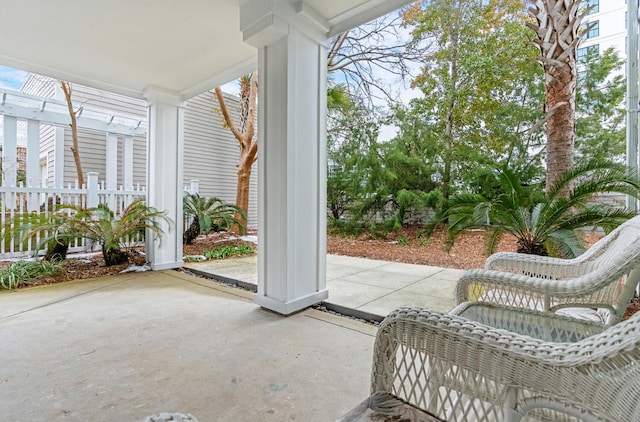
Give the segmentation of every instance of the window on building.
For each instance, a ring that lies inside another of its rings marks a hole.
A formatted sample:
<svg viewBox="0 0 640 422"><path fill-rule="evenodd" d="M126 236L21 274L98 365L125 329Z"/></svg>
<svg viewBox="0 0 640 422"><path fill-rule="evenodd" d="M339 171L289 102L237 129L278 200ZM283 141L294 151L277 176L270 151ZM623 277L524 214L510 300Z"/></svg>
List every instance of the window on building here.
<svg viewBox="0 0 640 422"><path fill-rule="evenodd" d="M585 31L584 35L584 39L589 39L594 38L599 36L599 22L597 19L596 21L592 21L584 24L583 27L584 31Z"/></svg>
<svg viewBox="0 0 640 422"><path fill-rule="evenodd" d="M600 45L596 44L595 45L587 46L588 47L579 48L577 52L577 60L579 64L583 64L586 63L590 55L597 56L599 53L599 46Z"/></svg>
<svg viewBox="0 0 640 422"><path fill-rule="evenodd" d="M580 72L579 70L577 74L578 78L578 85L580 85L584 84L585 81L587 76L587 70L581 70Z"/></svg>
<svg viewBox="0 0 640 422"><path fill-rule="evenodd" d="M588 14L592 14L599 13L599 0L583 0L581 7L581 8L586 9L588 9Z"/></svg>

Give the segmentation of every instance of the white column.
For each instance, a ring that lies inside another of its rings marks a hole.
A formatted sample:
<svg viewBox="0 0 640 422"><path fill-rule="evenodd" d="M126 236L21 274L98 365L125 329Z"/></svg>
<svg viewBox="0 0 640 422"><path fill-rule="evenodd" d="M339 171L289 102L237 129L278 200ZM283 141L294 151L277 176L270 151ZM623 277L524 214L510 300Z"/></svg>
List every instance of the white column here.
<svg viewBox="0 0 640 422"><path fill-rule="evenodd" d="M87 179L86 183L88 192L87 197L87 202L86 204L87 208L92 208L97 207L99 203L98 190L98 178L99 174L96 172L87 172Z"/></svg>
<svg viewBox="0 0 640 422"><path fill-rule="evenodd" d="M41 187L40 176L41 176L40 167L40 122L36 120L29 120L27 130L27 140L26 163L26 179L28 187Z"/></svg>
<svg viewBox="0 0 640 422"><path fill-rule="evenodd" d="M37 188L41 187L40 175L41 177L40 166L40 122L36 120L28 120L27 129L26 169L26 183L27 187L32 187ZM39 194L35 193L29 193L27 196L27 207L28 211L38 211L40 204Z"/></svg>
<svg viewBox="0 0 640 422"><path fill-rule="evenodd" d="M123 143L123 181L124 189L129 190L133 189L133 136L125 135Z"/></svg>
<svg viewBox="0 0 640 422"><path fill-rule="evenodd" d="M16 187L17 171L17 121L16 117L4 115L4 141L2 153L2 186L11 187Z"/></svg>
<svg viewBox="0 0 640 422"><path fill-rule="evenodd" d="M54 175L53 178L54 188L64 188L65 148L65 126L55 126L54 143L53 171ZM56 83L55 95L55 99L62 100L66 100L59 83Z"/></svg>
<svg viewBox="0 0 640 422"><path fill-rule="evenodd" d="M266 5L262 2L249 2L241 8L241 24L245 40L258 48L259 78L259 132L260 136L258 158L259 210L258 285L257 304L285 315L295 312L327 298L325 267L326 266L326 49L322 33L310 31L308 22L302 22L290 2L277 0Z"/></svg>
<svg viewBox="0 0 640 422"><path fill-rule="evenodd" d="M106 185L106 189L111 190L117 189L117 151L118 139L117 134L113 133L107 133L106 136L105 179Z"/></svg>
<svg viewBox="0 0 640 422"><path fill-rule="evenodd" d="M639 70L638 67L639 57L638 53L639 41L639 23L638 0L631 0L628 4L627 21L627 63L626 67L627 85L627 96L626 100L627 114L627 139L626 143L627 147L627 164L630 170L634 171L638 171L638 148L639 126L639 110L640 106L639 102L638 74ZM627 207L633 210L638 210L638 201L631 196L627 196Z"/></svg>
<svg viewBox="0 0 640 422"><path fill-rule="evenodd" d="M59 188L64 188L64 150L65 142L64 137L65 131L64 127L55 127L54 144L54 158L53 162L54 166L54 187Z"/></svg>
<svg viewBox="0 0 640 422"><path fill-rule="evenodd" d="M145 97L148 103L148 116L147 181L148 185L147 198L147 204L160 210L167 211L167 215L172 221L171 228L163 223L164 235L161 242L147 233L145 252L153 270L158 270L181 267L183 263L182 258L182 227L183 217L182 210L184 123L184 103L177 93L167 92L155 88L145 90Z"/></svg>

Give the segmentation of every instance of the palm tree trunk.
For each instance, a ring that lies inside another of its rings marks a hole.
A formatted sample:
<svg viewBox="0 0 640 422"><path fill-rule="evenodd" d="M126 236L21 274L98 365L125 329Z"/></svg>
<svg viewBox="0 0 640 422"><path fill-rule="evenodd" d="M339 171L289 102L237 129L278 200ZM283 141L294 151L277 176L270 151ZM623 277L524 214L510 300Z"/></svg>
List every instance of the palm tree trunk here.
<svg viewBox="0 0 640 422"><path fill-rule="evenodd" d="M244 159L240 161L238 168L237 175L236 205L240 208L248 215L249 196L252 165L252 161ZM247 221L240 213L236 213L235 216L236 220L241 222L243 226L234 225L232 231L245 233L246 229Z"/></svg>
<svg viewBox="0 0 640 422"><path fill-rule="evenodd" d="M545 111L548 115L547 128L547 174L546 185L548 190L562 174L573 167L575 128L575 101L577 81L577 47L581 39L580 32L581 24L586 12L579 9L580 1L554 0L529 0L529 12L536 21L527 25L538 35L531 43L539 48L541 54L537 59L544 69L546 94ZM570 187L562 194L568 197Z"/></svg>
<svg viewBox="0 0 640 422"><path fill-rule="evenodd" d="M69 247L69 243L65 240L55 239L47 245L47 249L44 258L45 261L53 262L54 261L65 261Z"/></svg>
<svg viewBox="0 0 640 422"><path fill-rule="evenodd" d="M108 249L103 246L102 251L106 266L118 265L128 261L128 254L119 249Z"/></svg>
<svg viewBox="0 0 640 422"><path fill-rule="evenodd" d="M183 236L183 243L190 245L197 238L200 233L201 229L198 216L194 214L193 220L188 228L185 232Z"/></svg>

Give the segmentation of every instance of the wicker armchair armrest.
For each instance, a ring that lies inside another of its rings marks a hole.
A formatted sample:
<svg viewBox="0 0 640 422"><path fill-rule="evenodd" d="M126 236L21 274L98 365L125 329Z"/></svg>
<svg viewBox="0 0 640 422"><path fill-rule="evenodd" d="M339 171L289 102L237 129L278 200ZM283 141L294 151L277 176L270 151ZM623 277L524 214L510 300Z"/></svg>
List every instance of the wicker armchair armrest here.
<svg viewBox="0 0 640 422"><path fill-rule="evenodd" d="M567 409L576 413L585 412L603 420L640 420L640 315L576 343L561 343L549 342L491 327L454 315L448 315L417 308L400 308L390 314L381 324L374 349L374 363L372 381L372 393L385 391L449 421L464 421L471 414L484 421L503 420L507 412L511 418L544 407L546 412Z"/></svg>
<svg viewBox="0 0 640 422"><path fill-rule="evenodd" d="M558 258L519 253L505 252L499 252L488 257L484 269L489 270L503 271L518 274L532 275L545 278L560 279L580 275L581 270L580 265L583 260L579 258L569 259Z"/></svg>
<svg viewBox="0 0 640 422"><path fill-rule="evenodd" d="M536 309L538 303L530 303L530 300L538 300L544 297L561 297L565 298L584 295L590 293L590 291L576 289L580 279L570 279L558 280L511 273L501 271L478 269L466 271L457 282L455 292L456 304L469 301L487 301L492 303Z"/></svg>

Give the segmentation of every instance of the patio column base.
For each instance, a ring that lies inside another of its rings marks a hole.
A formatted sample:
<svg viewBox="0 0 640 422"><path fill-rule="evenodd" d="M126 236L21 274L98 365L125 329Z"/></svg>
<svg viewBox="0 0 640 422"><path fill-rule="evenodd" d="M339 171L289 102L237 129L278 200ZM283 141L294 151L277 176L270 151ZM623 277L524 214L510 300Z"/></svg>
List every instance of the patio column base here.
<svg viewBox="0 0 640 422"><path fill-rule="evenodd" d="M312 294L308 296L299 298L289 302L282 302L266 296L257 295L255 299L255 303L260 306L284 315L289 315L302 309L306 308L323 301L328 298L328 290L325 290Z"/></svg>
<svg viewBox="0 0 640 422"><path fill-rule="evenodd" d="M241 7L241 24L245 41L258 48L259 99L258 120L259 135L258 168L259 199L258 214L258 290L255 303L281 314L290 314L327 299L326 280L326 60L327 52L324 34L297 20L306 18L304 14L297 13L293 4L287 1L249 1Z"/></svg>

